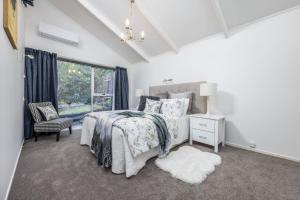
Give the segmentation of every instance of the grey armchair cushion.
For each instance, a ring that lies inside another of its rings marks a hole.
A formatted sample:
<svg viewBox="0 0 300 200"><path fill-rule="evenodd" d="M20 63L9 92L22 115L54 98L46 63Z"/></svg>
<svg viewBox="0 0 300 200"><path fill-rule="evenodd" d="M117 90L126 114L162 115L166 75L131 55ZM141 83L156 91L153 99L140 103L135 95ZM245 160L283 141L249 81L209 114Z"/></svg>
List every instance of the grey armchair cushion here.
<svg viewBox="0 0 300 200"><path fill-rule="evenodd" d="M37 132L59 132L64 129L72 126L72 119L70 118L60 118L56 119L48 121L43 121L39 123L35 123L34 126L34 131Z"/></svg>
<svg viewBox="0 0 300 200"><path fill-rule="evenodd" d="M40 107L42 106L37 106L37 108L40 112L40 113L42 116L44 120L48 121L53 120L59 118L58 114L54 108L53 106L46 106Z"/></svg>

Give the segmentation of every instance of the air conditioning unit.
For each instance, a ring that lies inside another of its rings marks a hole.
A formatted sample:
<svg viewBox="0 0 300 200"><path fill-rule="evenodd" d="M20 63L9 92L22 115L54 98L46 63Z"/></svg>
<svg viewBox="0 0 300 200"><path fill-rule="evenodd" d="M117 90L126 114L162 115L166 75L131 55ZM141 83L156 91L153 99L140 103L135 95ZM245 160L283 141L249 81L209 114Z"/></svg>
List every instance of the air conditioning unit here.
<svg viewBox="0 0 300 200"><path fill-rule="evenodd" d="M68 43L75 45L78 45L79 43L79 36L78 34L68 30L52 25L48 24L44 22L40 22L38 27L38 31L40 35L53 39L58 40L63 42Z"/></svg>

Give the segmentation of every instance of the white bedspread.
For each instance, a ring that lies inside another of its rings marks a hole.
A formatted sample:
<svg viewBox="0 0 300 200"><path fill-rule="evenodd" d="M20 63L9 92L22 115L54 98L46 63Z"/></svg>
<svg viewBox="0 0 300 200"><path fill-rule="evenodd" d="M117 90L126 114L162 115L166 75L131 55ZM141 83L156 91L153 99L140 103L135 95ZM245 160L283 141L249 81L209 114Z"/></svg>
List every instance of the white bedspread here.
<svg viewBox="0 0 300 200"><path fill-rule="evenodd" d="M112 172L118 174L125 173L127 178L128 177L135 175L143 168L147 160L154 156L158 155L158 147L154 148L134 158L129 149L128 140L124 135L122 130L117 127L113 127L112 132ZM189 131L189 119L187 115L178 119L178 134L177 138L172 137L172 147L182 143L188 139ZM83 122L81 139L80 144L82 145L86 145L90 146L93 135L96 120L92 118L85 118Z"/></svg>

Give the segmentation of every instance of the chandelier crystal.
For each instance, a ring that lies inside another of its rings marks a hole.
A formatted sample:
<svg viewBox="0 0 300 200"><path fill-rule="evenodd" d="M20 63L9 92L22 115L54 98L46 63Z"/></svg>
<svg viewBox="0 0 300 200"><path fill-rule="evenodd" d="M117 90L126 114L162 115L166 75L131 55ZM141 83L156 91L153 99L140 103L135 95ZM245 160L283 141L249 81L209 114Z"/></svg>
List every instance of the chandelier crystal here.
<svg viewBox="0 0 300 200"><path fill-rule="evenodd" d="M125 21L125 35L123 32L120 34L121 40L122 42L133 41L144 41L145 39L145 32L143 31L140 32L139 37L137 37L134 31L132 23L133 13L133 5L134 7L135 0L130 0L130 16Z"/></svg>

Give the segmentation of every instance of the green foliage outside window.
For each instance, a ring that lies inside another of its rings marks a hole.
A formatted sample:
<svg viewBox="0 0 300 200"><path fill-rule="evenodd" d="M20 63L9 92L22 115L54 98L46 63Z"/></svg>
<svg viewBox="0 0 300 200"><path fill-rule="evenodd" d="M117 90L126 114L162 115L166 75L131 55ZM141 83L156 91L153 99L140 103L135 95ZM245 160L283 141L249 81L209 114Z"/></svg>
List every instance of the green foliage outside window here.
<svg viewBox="0 0 300 200"><path fill-rule="evenodd" d="M73 115L84 114L92 111L91 101L92 95L91 87L92 83L92 69L94 69L94 93L102 96L94 96L93 101L94 111L109 110L113 109L112 108L113 82L113 70L101 68L93 68L89 65L85 64L80 64L66 61L58 60L58 95L59 113L61 116L66 115Z"/></svg>

